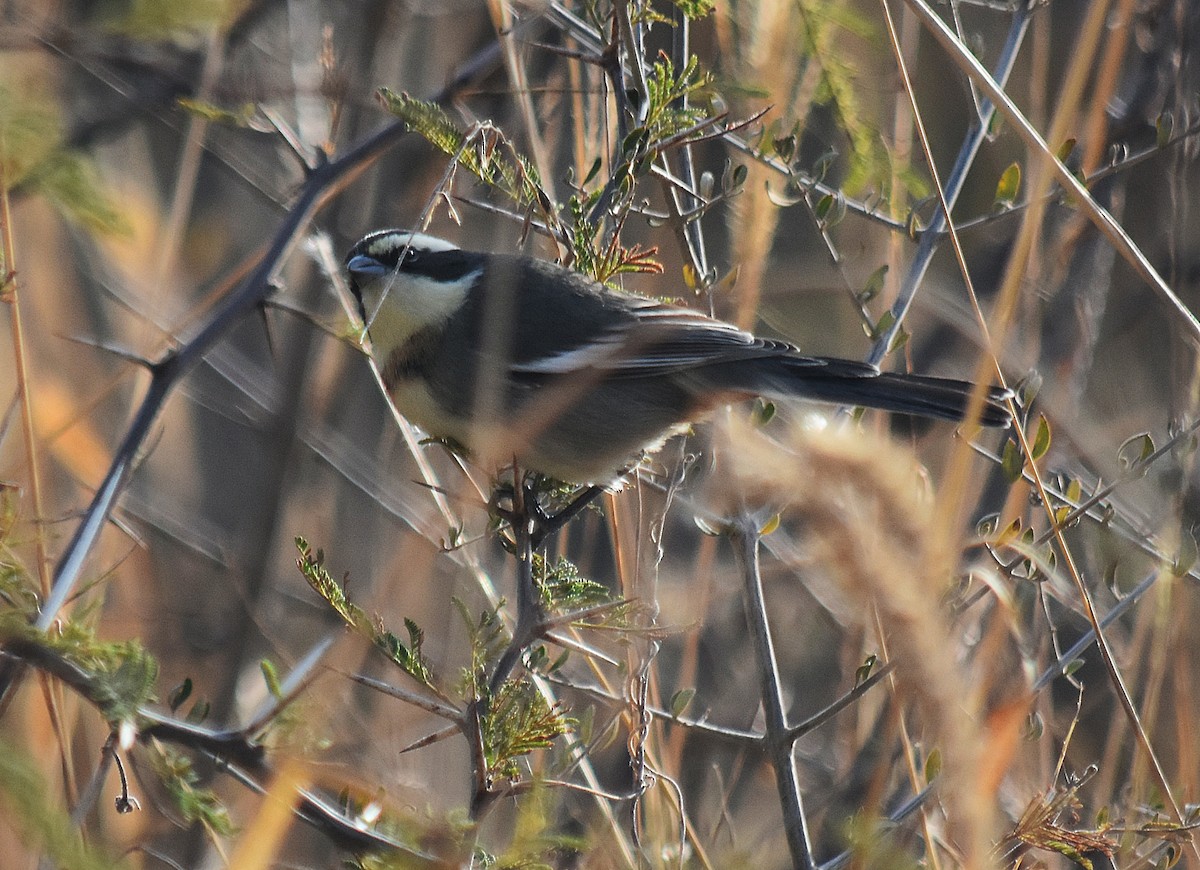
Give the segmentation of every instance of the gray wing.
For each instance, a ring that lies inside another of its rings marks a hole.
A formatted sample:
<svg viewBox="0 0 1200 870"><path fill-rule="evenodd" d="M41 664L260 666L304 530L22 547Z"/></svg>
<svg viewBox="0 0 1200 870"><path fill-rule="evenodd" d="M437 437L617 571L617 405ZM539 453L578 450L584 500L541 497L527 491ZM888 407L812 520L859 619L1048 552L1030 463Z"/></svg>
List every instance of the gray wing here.
<svg viewBox="0 0 1200 870"><path fill-rule="evenodd" d="M710 365L773 357L787 357L792 367L810 366L818 370L827 367L830 361L802 356L793 346L781 341L759 338L730 324L710 318L698 312L640 297L611 295L610 305L618 306L626 316L612 318L587 339L556 346L554 353L513 362L511 369L515 375L561 375L584 369L603 371L614 377L637 377L678 373ZM874 374L874 368L863 365L863 374Z"/></svg>

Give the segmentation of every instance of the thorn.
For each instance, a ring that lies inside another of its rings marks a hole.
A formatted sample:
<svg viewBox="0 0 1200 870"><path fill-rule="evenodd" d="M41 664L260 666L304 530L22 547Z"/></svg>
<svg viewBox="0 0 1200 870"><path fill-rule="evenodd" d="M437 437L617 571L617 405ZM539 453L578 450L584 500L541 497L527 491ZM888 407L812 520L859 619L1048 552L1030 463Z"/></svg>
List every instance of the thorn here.
<svg viewBox="0 0 1200 870"><path fill-rule="evenodd" d="M314 172L322 163L314 149L302 142L297 132L274 110L264 105L260 105L259 109L270 125L279 135L304 168L307 174Z"/></svg>
<svg viewBox="0 0 1200 870"><path fill-rule="evenodd" d="M258 303L257 310L258 314L261 320L269 354L272 360L277 363L278 361L277 345L268 315L268 306L264 303Z"/></svg>
<svg viewBox="0 0 1200 870"><path fill-rule="evenodd" d="M133 363L153 372L158 363L130 349L104 341L80 336L60 335L59 337L76 344L98 349L122 359ZM168 353L173 354L173 350Z"/></svg>
<svg viewBox="0 0 1200 870"><path fill-rule="evenodd" d="M447 726L424 737L406 746L399 750L399 754L404 754L417 749L439 742L460 732L460 727L456 724Z"/></svg>

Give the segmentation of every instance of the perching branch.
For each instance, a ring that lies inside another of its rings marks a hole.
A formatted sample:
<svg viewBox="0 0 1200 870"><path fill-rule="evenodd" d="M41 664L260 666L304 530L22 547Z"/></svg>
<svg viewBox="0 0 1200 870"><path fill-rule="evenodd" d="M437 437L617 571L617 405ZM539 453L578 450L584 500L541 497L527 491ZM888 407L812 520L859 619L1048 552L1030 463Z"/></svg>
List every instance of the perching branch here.
<svg viewBox="0 0 1200 870"><path fill-rule="evenodd" d="M50 595L39 611L36 627L44 632L51 627L76 588L84 564L116 502L126 486L131 471L169 395L205 354L243 318L264 304L273 290L273 279L314 215L355 177L403 138L408 128L401 122L395 122L376 132L342 156L313 169L261 257L241 283L219 301L198 333L151 365L151 382L103 479L56 566ZM494 42L471 58L435 99L443 103L499 60L499 46ZM0 699L6 695L15 675L10 666L0 670Z"/></svg>
<svg viewBox="0 0 1200 870"><path fill-rule="evenodd" d="M751 517L744 516L730 526L729 531L743 575L745 608L754 645L761 682L761 696L766 728L766 746L774 771L784 819L785 831L794 866L803 870L815 870L816 866L798 780L793 746L795 738L788 724L779 670L768 620L759 562L759 529Z"/></svg>

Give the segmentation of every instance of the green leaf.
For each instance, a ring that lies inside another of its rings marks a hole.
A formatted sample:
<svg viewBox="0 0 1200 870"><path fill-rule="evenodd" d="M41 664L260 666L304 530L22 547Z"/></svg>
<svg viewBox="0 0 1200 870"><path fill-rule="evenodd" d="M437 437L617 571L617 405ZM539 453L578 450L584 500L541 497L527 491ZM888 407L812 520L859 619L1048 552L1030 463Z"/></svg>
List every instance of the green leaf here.
<svg viewBox="0 0 1200 870"><path fill-rule="evenodd" d="M1022 521L1020 516L1013 519L997 536L993 545L1000 546L1009 543L1022 535Z"/></svg>
<svg viewBox="0 0 1200 870"><path fill-rule="evenodd" d="M581 186L585 186L591 182L597 175L602 167L602 159L597 156L583 181Z"/></svg>
<svg viewBox="0 0 1200 870"><path fill-rule="evenodd" d="M102 665L93 675L93 699L99 704L106 719L111 723L127 722L135 720L141 708L154 697L154 688L158 673L158 662L136 643L129 642L118 645L124 650L119 654L123 657L115 670L104 674Z"/></svg>
<svg viewBox="0 0 1200 870"><path fill-rule="evenodd" d="M1024 465L1023 457L1017 443L1010 438L1005 441L1002 453L1001 462L1001 467L1004 474L1009 483L1016 483L1021 477Z"/></svg>
<svg viewBox="0 0 1200 870"><path fill-rule="evenodd" d="M554 673L560 670L568 662L570 655L570 649L564 649L555 660L548 668L548 673Z"/></svg>
<svg viewBox="0 0 1200 870"><path fill-rule="evenodd" d="M786 163L791 161L795 153L796 143L796 139L795 135L789 135L772 139L772 148L774 152L782 161Z"/></svg>
<svg viewBox="0 0 1200 870"><path fill-rule="evenodd" d="M379 650L380 649L402 670L419 682L432 689L436 689L433 671L421 649L423 634L420 628L409 618L404 619L411 640L407 646L376 617L372 630L367 634Z"/></svg>
<svg viewBox="0 0 1200 870"><path fill-rule="evenodd" d="M525 657L525 667L531 672L540 672L545 665L550 660L544 644L538 644L527 651Z"/></svg>
<svg viewBox="0 0 1200 870"><path fill-rule="evenodd" d="M715 0L672 0L675 6L680 9L689 20L697 20L706 17L712 13L715 8Z"/></svg>
<svg viewBox="0 0 1200 870"><path fill-rule="evenodd" d="M986 539L995 534L999 527L1000 513L992 513L984 516L977 522L975 532L977 537Z"/></svg>
<svg viewBox="0 0 1200 870"><path fill-rule="evenodd" d="M75 152L59 151L50 155L30 173L27 182L46 196L72 220L93 231L112 235L125 236L130 233L130 224L103 187L98 173L92 163Z"/></svg>
<svg viewBox="0 0 1200 870"><path fill-rule="evenodd" d="M626 159L632 159L646 151L650 137L650 131L644 126L640 126L631 130L621 142L621 154Z"/></svg>
<svg viewBox="0 0 1200 870"><path fill-rule="evenodd" d="M877 340L887 333L895 323L895 315L890 309L883 313L873 327L868 330L868 336L873 340Z"/></svg>
<svg viewBox="0 0 1200 870"><path fill-rule="evenodd" d="M1065 163L1075 148L1077 141L1074 137L1065 140L1058 148L1056 155L1060 162Z"/></svg>
<svg viewBox="0 0 1200 870"><path fill-rule="evenodd" d="M471 663L461 671L460 691L467 698L473 700L481 697L486 693L487 674L508 643L509 635L499 614L499 609L504 604L503 599L493 608L482 611L477 620L462 600L455 596L451 600L458 612L467 632L471 655Z"/></svg>
<svg viewBox="0 0 1200 870"><path fill-rule="evenodd" d="M82 620L65 621L51 634L43 633L18 617L0 621L0 640L11 643L20 642L41 650L47 655L62 659L78 669L82 676L81 693L98 706L106 721L114 728L136 719L141 708L155 698L154 690L158 672L158 662L136 641L103 641L96 638L91 627Z"/></svg>
<svg viewBox="0 0 1200 870"><path fill-rule="evenodd" d="M138 39L155 40L170 39L185 45L192 43L198 38L232 23L242 8L239 4L209 0L181 3L176 0L138 0L132 3L122 3L112 8L122 10L107 22L109 29Z"/></svg>
<svg viewBox="0 0 1200 870"><path fill-rule="evenodd" d="M860 305L868 303L875 298L882 289L884 285L886 276L890 268L886 263L876 269L868 278L862 290L857 294L856 298Z"/></svg>
<svg viewBox="0 0 1200 870"><path fill-rule="evenodd" d="M858 668L856 668L854 682L855 687L860 685L870 678L872 672L878 662L878 657L874 654L870 654Z"/></svg>
<svg viewBox="0 0 1200 870"><path fill-rule="evenodd" d="M834 227L843 220L847 212L846 198L840 192L827 194L820 198L814 208L814 214L817 220L819 228L823 231Z"/></svg>
<svg viewBox="0 0 1200 870"><path fill-rule="evenodd" d="M324 566L324 553L319 548L314 554L304 537L296 537L295 542L299 555L297 566L312 589L320 595L351 629L368 639L406 673L428 687L436 690L433 671L421 651L423 634L418 625L406 617L405 624L410 638L407 646L377 618L372 619L359 607L351 602L345 593L345 584L336 582Z"/></svg>
<svg viewBox="0 0 1200 870"><path fill-rule="evenodd" d="M935 748L931 750L924 767L924 775L926 783L934 781L940 773L942 768L942 757L939 749Z"/></svg>
<svg viewBox="0 0 1200 870"><path fill-rule="evenodd" d="M684 688L675 692L670 699L669 708L672 717L679 718L691 703L696 693L696 688Z"/></svg>
<svg viewBox="0 0 1200 870"><path fill-rule="evenodd" d="M837 150L831 148L824 153L817 159L812 168L811 173L813 181L819 183L824 181L835 164L839 156Z"/></svg>
<svg viewBox="0 0 1200 870"><path fill-rule="evenodd" d="M1157 118L1155 123L1156 135L1156 144L1159 149L1167 147L1170 143L1174 128L1174 123L1173 114L1168 110L1164 110Z"/></svg>
<svg viewBox="0 0 1200 870"><path fill-rule="evenodd" d="M361 631L369 623L364 612L348 600L343 585L334 580L324 566L324 553L319 548L314 554L305 539L297 536L295 543L300 555L297 561L297 566L313 590L329 604L332 608L348 625Z"/></svg>
<svg viewBox="0 0 1200 870"><path fill-rule="evenodd" d="M278 672L274 664L268 659L264 658L260 660L260 669L263 675L268 691L274 699L279 700L283 698L283 692L279 677Z"/></svg>
<svg viewBox="0 0 1200 870"><path fill-rule="evenodd" d="M1126 439L1120 446L1117 453L1118 461L1122 468L1128 471L1138 469L1155 451L1155 445L1152 437L1147 431Z"/></svg>
<svg viewBox="0 0 1200 870"><path fill-rule="evenodd" d="M1037 371L1031 371L1018 385L1016 389L1019 405L1024 408L1028 408L1039 393L1043 384L1043 378Z"/></svg>
<svg viewBox="0 0 1200 870"><path fill-rule="evenodd" d="M574 722L564 715L560 703L550 706L528 679L506 681L491 699L486 712L480 719L480 731L489 781L495 781L498 777L514 781L520 779L520 769L516 763L517 759L536 749L547 748L555 738L564 733Z"/></svg>
<svg viewBox="0 0 1200 870"><path fill-rule="evenodd" d="M542 602L547 611L564 611L575 610L614 601L606 586L583 576L576 565L561 554L552 564L539 553L534 556L533 570L535 582L542 596Z"/></svg>
<svg viewBox="0 0 1200 870"><path fill-rule="evenodd" d="M917 209L913 207L906 216L905 227L906 234L911 241L917 241L919 234L924 231L924 226Z"/></svg>
<svg viewBox="0 0 1200 870"><path fill-rule="evenodd" d="M1036 461L1042 458L1048 450L1051 442L1051 430L1045 415L1039 415L1039 419L1036 433L1034 441L1030 448L1033 461Z"/></svg>
<svg viewBox="0 0 1200 870"><path fill-rule="evenodd" d="M738 164L733 167L728 186L726 184L726 192L732 192L742 187L745 183L748 177L748 167L743 164Z"/></svg>
<svg viewBox="0 0 1200 870"><path fill-rule="evenodd" d="M467 134L459 129L446 112L436 103L416 99L405 93L399 93L381 87L376 94L386 108L406 123L410 130L416 132L444 153L454 158L485 184L502 192L522 207L542 206L546 200L536 169L530 161L518 153L493 129L484 130L469 140Z"/></svg>
<svg viewBox="0 0 1200 870"><path fill-rule="evenodd" d="M204 699L199 699L191 708L185 718L185 721L191 724L200 724L207 718L211 710L211 703Z"/></svg>
<svg viewBox="0 0 1200 870"><path fill-rule="evenodd" d="M751 421L754 426L759 427L765 426L775 417L777 410L774 403L760 398L756 398L753 404L751 414Z"/></svg>
<svg viewBox="0 0 1200 870"><path fill-rule="evenodd" d="M182 97L178 97L176 102L179 107L188 113L207 121L224 125L244 128L250 126L256 110L253 103L245 103L233 109L225 108L209 102Z"/></svg>
<svg viewBox="0 0 1200 870"><path fill-rule="evenodd" d="M1013 162L1003 172L997 184L995 195L995 205L1004 209L1012 208L1020 189L1021 181L1021 168L1017 162Z"/></svg>
<svg viewBox="0 0 1200 870"><path fill-rule="evenodd" d="M184 679L184 681L171 690L168 696L168 706L172 713L175 713L190 696L193 690L193 683L190 677Z"/></svg>

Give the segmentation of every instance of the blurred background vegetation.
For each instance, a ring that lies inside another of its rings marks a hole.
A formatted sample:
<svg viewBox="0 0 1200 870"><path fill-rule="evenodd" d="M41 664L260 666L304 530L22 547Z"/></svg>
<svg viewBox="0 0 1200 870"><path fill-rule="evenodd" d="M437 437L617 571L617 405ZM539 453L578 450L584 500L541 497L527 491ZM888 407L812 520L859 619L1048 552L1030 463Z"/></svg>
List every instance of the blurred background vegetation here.
<svg viewBox="0 0 1200 870"><path fill-rule="evenodd" d="M866 867L1200 866L1188 829L1200 784L1194 428L1197 385L1195 162L1200 9L1186 0L958 2L935 10L986 69L1011 62L1006 113L988 114L982 93L908 3L865 0L716 0L715 4L251 0L11 0L0 7L0 148L6 329L0 331L0 561L9 688L0 711L0 853L5 867L430 866L793 866L770 753L762 751L761 676L741 601L747 571L713 517L760 508L764 584L790 721L799 723L850 693L849 703L796 741L795 759L815 861ZM995 381L996 364L1020 394L1026 438L867 415L832 443L803 415L740 408L720 416L757 424L728 443L704 426L671 443L643 476L574 520L548 547L633 608L621 626L580 631L566 663L559 643L531 662L570 719L546 748L515 752L501 801L472 815L476 749L432 710L351 679L355 674L414 692L421 688L339 619L295 567L303 535L356 606L411 644L405 618L424 630L421 651L449 688L480 647L477 618L511 592L515 570L484 509L489 483L397 423L372 376L338 286L341 256L367 230L428 220L430 231L469 247L585 262L617 235L628 266L646 251L662 270L620 270L613 286L684 302L820 353L860 359L886 348L884 367ZM268 301L234 318L221 308L267 251L314 172L397 120L377 91L438 99L472 149L521 156L539 195L513 198L429 141L430 121L339 178L276 271ZM47 636L26 630L152 382L171 386L66 607ZM939 206L922 136L944 181L958 179L957 243L992 341L984 335L949 237L936 233L927 272L911 273ZM1059 155L1127 235L1102 234L1075 193L1047 181L1046 154ZM681 71L696 56L687 104L647 94L635 68ZM220 334L196 366L174 374L154 367L214 324ZM1070 651L1105 615L1109 664L1093 645ZM116 753L141 811L119 812ZM1015 109L1049 140L1042 153L1016 133ZM645 106L677 112L657 131L638 126ZM297 788L328 806L296 818ZM583 221L602 191L616 194L613 208ZM148 717L197 722L201 737ZM953 163L978 126L980 147Z"/></svg>

